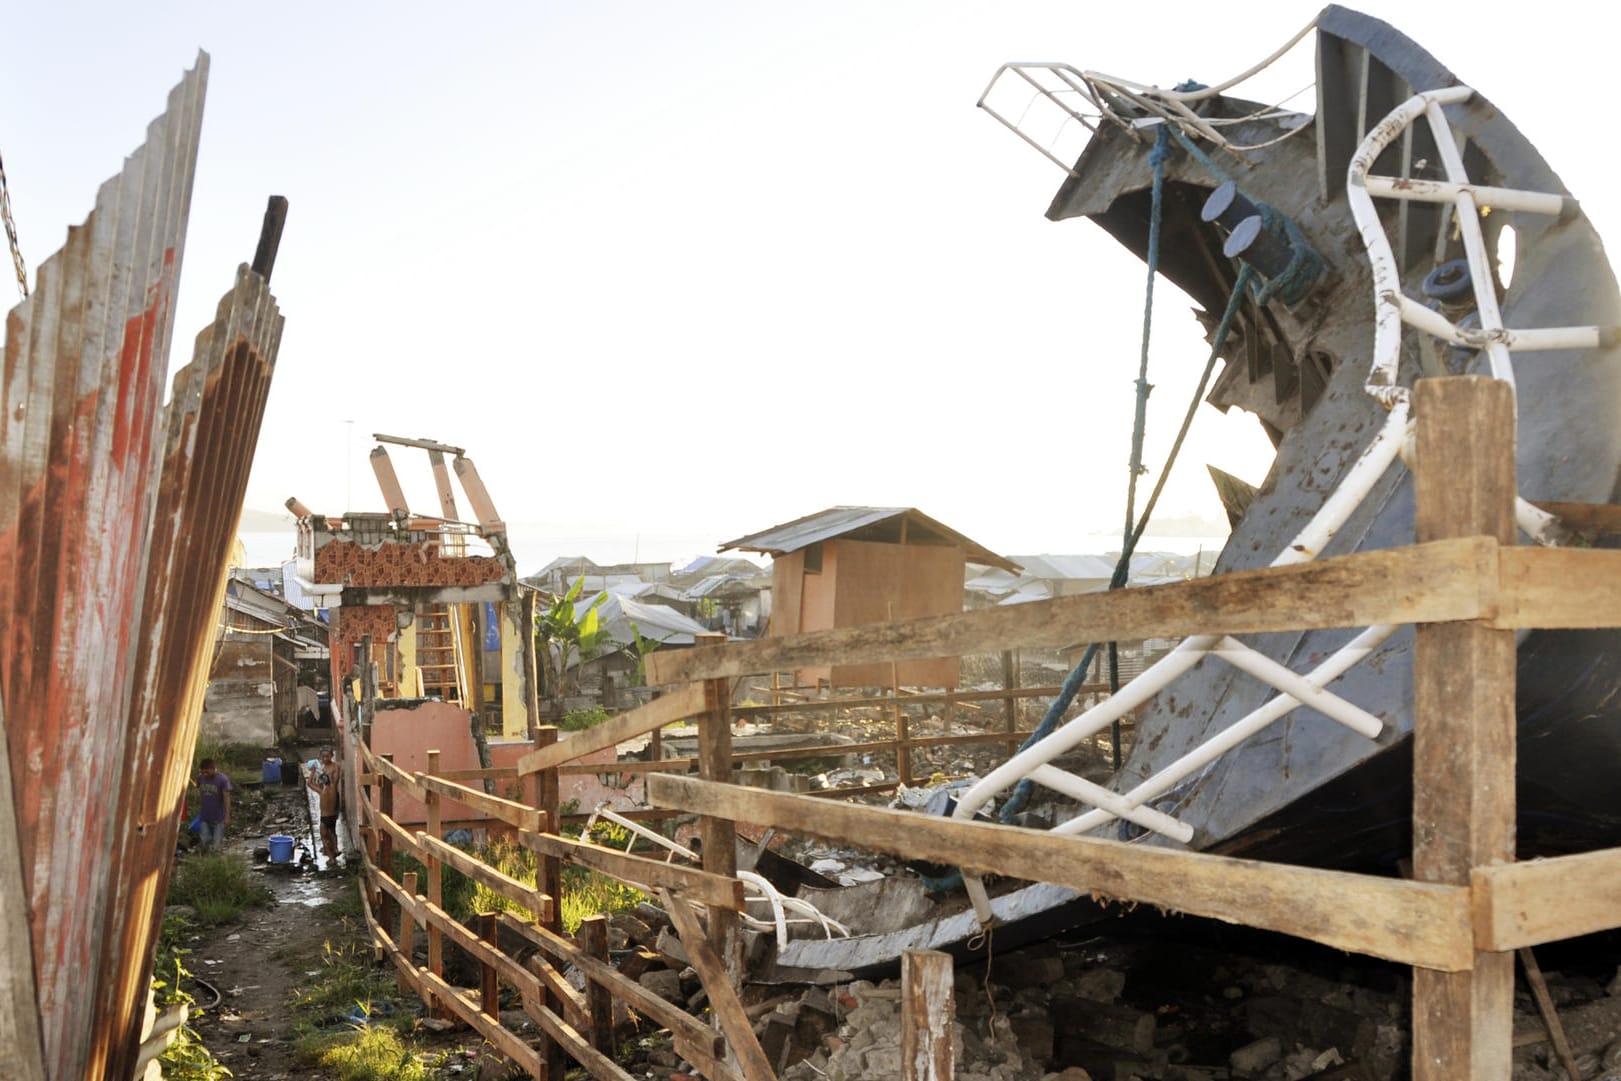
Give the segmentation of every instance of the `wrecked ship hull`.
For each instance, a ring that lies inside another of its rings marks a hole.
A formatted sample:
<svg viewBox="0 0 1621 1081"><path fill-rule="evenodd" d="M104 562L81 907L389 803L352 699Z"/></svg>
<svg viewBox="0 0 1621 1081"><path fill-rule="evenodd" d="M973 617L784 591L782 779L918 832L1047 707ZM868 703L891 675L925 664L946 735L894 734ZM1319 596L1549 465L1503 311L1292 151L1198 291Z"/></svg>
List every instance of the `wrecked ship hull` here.
<svg viewBox="0 0 1621 1081"><path fill-rule="evenodd" d="M1232 170L1245 193L1290 217L1327 264L1316 293L1293 307L1275 302L1249 313L1208 400L1256 412L1278 438L1277 461L1220 555L1215 573L1265 566L1289 544L1345 476L1386 418L1383 406L1365 391L1373 340L1375 284L1345 193L1346 166L1365 133L1412 92L1461 82L1424 50L1381 21L1331 6L1317 18L1318 107L1310 129L1248 156L1252 164ZM1412 771L1387 754L1412 734L1412 630L1395 635L1335 682L1334 691L1385 722L1385 733L1372 742L1311 709L1299 708L1168 793L1157 804L1194 828L1193 847L1311 860L1382 859L1404 848ZM1615 703L1621 639L1614 631L1522 633L1519 651L1522 811L1529 823L1553 813L1581 832L1621 835L1621 800L1611 785L1570 781L1570 762L1621 762ZM1519 485L1523 497L1538 503L1611 503L1621 456L1621 352L1612 347L1516 355ZM1513 279L1497 292L1507 327L1621 324L1621 300L1598 234L1580 212L1564 217L1508 212L1491 214L1487 240L1494 252L1507 226L1514 231L1516 256ZM1254 710L1277 692L1229 666L1206 660L1150 702L1138 721L1136 742L1114 788L1126 790ZM1093 139L1047 213L1054 219L1089 216L1137 254L1146 255L1145 200L1152 180L1146 145L1106 127ZM1170 156L1160 269L1211 313L1221 313L1230 287L1221 231L1200 213L1220 180L1189 154ZM1478 97L1446 111L1473 177L1482 185L1563 194L1566 189L1534 146L1495 107ZM1459 253L1448 218L1436 204L1380 205L1406 295L1421 298L1425 279ZM1322 553L1329 556L1408 545L1414 537L1412 475L1394 465ZM1342 776L1339 792L1367 843L1350 849L1320 827L1291 841L1288 826L1316 818L1311 802L1292 818L1285 810ZM1252 636L1245 642L1300 673L1348 642L1357 631L1333 630ZM1409 342L1402 358L1402 383L1422 374L1487 372L1486 355L1440 349L1429 356ZM1379 158L1378 173L1428 178L1438 153L1417 125L1409 144ZM1262 143L1285 131L1279 122L1258 121L1239 138Z"/></svg>
<svg viewBox="0 0 1621 1081"><path fill-rule="evenodd" d="M1215 573L1267 566L1298 537L1386 422L1387 405L1368 393L1376 316L1374 275L1346 194L1348 168L1361 142L1385 115L1416 92L1461 84L1435 57L1382 21L1331 5L1316 20L1317 103L1314 116L1279 116L1251 103L1218 96L1201 108L1201 116L1234 121L1224 129L1234 143L1262 147L1216 161L1173 145L1165 163L1157 269L1193 298L1212 337L1239 275L1240 263L1224 254L1232 222L1215 219L1211 197L1230 178L1248 199L1276 208L1323 260L1315 290L1289 304L1270 298L1240 306L1208 402L1255 413L1278 445L1274 467L1233 528ZM1389 869L1411 851L1413 632L1398 630L1331 684L1334 692L1384 723L1372 740L1309 708L1297 708L1149 803L1191 828L1190 848L1312 864ZM1611 631L1539 631L1520 634L1518 673L1520 843L1523 856L1576 849L1621 839L1621 795L1609 781L1620 758L1621 634ZM1621 458L1621 350L1604 346L1516 355L1520 495L1536 503L1613 504ZM1598 234L1572 203L1558 216L1506 211L1489 216L1483 231L1493 258L1511 226L1516 256L1512 280L1495 282L1504 327L1621 325L1621 300ZM1109 787L1125 793L1259 708L1279 692L1212 657L1199 662L1141 709L1129 758ZM1047 212L1052 220L1088 217L1147 262L1154 174L1152 125L1132 130L1129 102L1114 102L1124 123L1098 123ZM1500 112L1479 96L1445 110L1475 184L1564 195L1567 191L1539 152ZM908 929L827 942L791 942L778 963L868 973L916 945L962 952L980 931L971 911L929 915ZM1422 298L1424 281L1460 253L1446 206L1405 201L1378 204L1405 295ZM1412 476L1398 463L1387 470L1318 555L1330 556L1409 545L1415 536ZM1092 919L1102 910L1084 898L1031 886L992 902L996 917L1047 929ZM1352 641L1355 629L1248 635L1244 644L1300 674ZM1419 375L1487 372L1487 354L1404 342L1398 374L1406 387ZM1375 174L1431 180L1439 155L1432 135L1419 124L1375 160ZM1093 833L1157 844L1178 843L1116 819Z"/></svg>

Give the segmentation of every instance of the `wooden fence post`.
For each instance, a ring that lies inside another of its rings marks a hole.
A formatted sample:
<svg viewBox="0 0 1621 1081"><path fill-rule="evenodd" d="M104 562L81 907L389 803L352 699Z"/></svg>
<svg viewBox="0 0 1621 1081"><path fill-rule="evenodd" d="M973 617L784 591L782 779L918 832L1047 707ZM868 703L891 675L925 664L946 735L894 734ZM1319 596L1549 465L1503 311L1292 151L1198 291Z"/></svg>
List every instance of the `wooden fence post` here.
<svg viewBox="0 0 1621 1081"><path fill-rule="evenodd" d="M1005 729L1008 735L1007 744L1010 756L1016 751L1019 741L1017 734L1019 728L1018 719L1018 699L1010 693L1004 700ZM1004 690L1011 692L1017 688L1018 680L1013 651L1004 650L1001 655L1003 683Z"/></svg>
<svg viewBox="0 0 1621 1081"><path fill-rule="evenodd" d="M423 853L428 876L428 899L432 904L442 907L442 863L431 849ZM425 794L427 835L435 839L442 839L442 813L439 793L430 790ZM437 925L429 923L427 928L428 942L428 969L435 977L443 975L442 952L442 933ZM431 749L426 752L427 762L426 774L437 777L440 771L440 750Z"/></svg>
<svg viewBox="0 0 1621 1081"><path fill-rule="evenodd" d="M481 959L481 1010L492 1017L500 1017L498 974L496 968L486 959ZM499 949L497 917L495 912L479 912L478 916L479 930L479 939L494 949Z"/></svg>
<svg viewBox="0 0 1621 1081"><path fill-rule="evenodd" d="M954 1068L952 1037L955 1015L953 987L954 963L950 955L938 950L904 950L902 961L902 1022L901 1045L903 1081L952 1081Z"/></svg>
<svg viewBox="0 0 1621 1081"><path fill-rule="evenodd" d="M538 922L556 934L562 934L562 863L557 857L541 854L536 857L537 887L552 900L550 917ZM560 775L556 766L535 773L535 806L545 813L546 831L555 836L562 832L561 814ZM544 1081L562 1081L568 1060L560 1043L543 1033L538 1048ZM535 728L535 749L552 746L558 742L559 730L552 724ZM564 1017L564 1004L555 991L547 989L543 1001L544 1008L559 1017Z"/></svg>
<svg viewBox="0 0 1621 1081"><path fill-rule="evenodd" d="M723 783L732 783L732 737L730 707L731 687L728 678L705 680L705 711L699 721L699 771L701 779ZM703 816L700 821L703 867L713 873L736 877L736 829L731 820L714 816ZM709 913L708 937L735 988L742 985L742 946L738 915L730 910L712 908ZM694 635L697 647L724 643L727 637L722 634Z"/></svg>
<svg viewBox="0 0 1621 1081"><path fill-rule="evenodd" d="M415 924L412 911L402 906L401 911L401 921L397 941L397 945L407 962L414 966L415 932ZM418 877L416 872L410 871L402 874L401 879L402 890L407 897L414 898L418 896ZM414 995L418 989L403 971L398 975L398 986L402 994L409 993Z"/></svg>
<svg viewBox="0 0 1621 1081"><path fill-rule="evenodd" d="M599 1051L611 1057L616 1051L613 1033L614 1015L612 994L610 988L595 980L589 980L586 988L587 1008L591 1022L590 1042ZM580 924L579 938L582 949L590 956L606 965L610 962L607 918L599 914L585 918Z"/></svg>
<svg viewBox="0 0 1621 1081"><path fill-rule="evenodd" d="M1515 642L1513 632L1470 622L1419 624L1414 635L1414 872L1419 881L1468 886L1472 868L1515 859ZM1506 545L1515 542L1515 400L1511 386L1483 376L1419 380L1414 397L1417 437L1415 531L1419 542L1485 534ZM1451 973L1414 969L1412 1074L1415 1081L1482 1081L1510 1076L1514 954L1477 951L1471 971Z"/></svg>
<svg viewBox="0 0 1621 1081"><path fill-rule="evenodd" d="M393 835L388 829L378 829L377 858L375 865L381 874L391 877L395 874L393 855ZM392 820L394 814L393 793L393 782L388 776L379 773L377 779L378 811ZM381 925L385 928L394 928L395 911L398 906L390 893L378 886L377 897ZM390 765L393 761L393 754L384 754L379 757Z"/></svg>

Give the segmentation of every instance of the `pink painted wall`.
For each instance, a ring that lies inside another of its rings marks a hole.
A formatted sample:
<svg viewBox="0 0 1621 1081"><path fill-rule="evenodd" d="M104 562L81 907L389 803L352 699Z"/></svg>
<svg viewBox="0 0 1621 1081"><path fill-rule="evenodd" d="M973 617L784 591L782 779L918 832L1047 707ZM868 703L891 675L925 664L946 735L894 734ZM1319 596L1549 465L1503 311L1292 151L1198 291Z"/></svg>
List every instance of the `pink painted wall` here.
<svg viewBox="0 0 1621 1081"><path fill-rule="evenodd" d="M426 771L428 750L439 750L441 771L480 769L471 733L469 712L457 705L439 702L424 702L409 709L378 710L372 728L372 750L379 755L392 753L394 765L407 772ZM645 775L636 775L627 789L614 789L603 786L594 774L564 775L561 780L561 801L576 801L581 813L588 813L604 801L618 810L645 803ZM426 805L397 788L394 798L394 819L408 829L426 824ZM511 768L534 747L530 741L491 742L491 761L495 768ZM487 815L447 799L440 804L443 821L487 820ZM528 803L518 779L503 779L495 781L495 795ZM607 764L615 760L614 750L610 748L580 758L584 763Z"/></svg>

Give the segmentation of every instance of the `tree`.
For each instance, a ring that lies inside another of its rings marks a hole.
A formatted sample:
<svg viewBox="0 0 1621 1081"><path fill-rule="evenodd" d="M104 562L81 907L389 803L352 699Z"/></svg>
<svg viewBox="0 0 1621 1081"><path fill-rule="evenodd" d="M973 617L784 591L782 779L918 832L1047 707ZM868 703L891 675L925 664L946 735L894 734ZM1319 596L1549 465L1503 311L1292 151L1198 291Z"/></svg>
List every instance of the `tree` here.
<svg viewBox="0 0 1621 1081"><path fill-rule="evenodd" d="M581 612L577 606L585 581L583 574L564 595L556 597L545 610L537 613L535 628L537 652L542 664L544 689L549 696L561 698L567 695L572 687L577 690L577 677L570 677L570 659L582 661L597 655L606 639L606 633L600 622L598 610L608 597L606 592L599 593Z"/></svg>

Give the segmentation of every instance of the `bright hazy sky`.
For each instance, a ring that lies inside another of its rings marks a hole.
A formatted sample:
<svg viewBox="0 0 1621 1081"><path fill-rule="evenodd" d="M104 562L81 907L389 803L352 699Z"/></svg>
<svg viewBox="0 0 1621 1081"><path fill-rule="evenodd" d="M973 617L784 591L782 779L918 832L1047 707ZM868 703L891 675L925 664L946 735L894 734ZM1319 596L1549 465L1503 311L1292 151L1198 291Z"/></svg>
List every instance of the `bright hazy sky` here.
<svg viewBox="0 0 1621 1081"><path fill-rule="evenodd" d="M291 494L321 513L384 509L366 461L372 431L431 438L466 447L517 537L522 571L562 554L673 559L834 504L913 505L999 552L1081 552L1121 526L1144 280L1141 264L1089 223L1043 218L1063 174L973 105L999 63L1050 59L1157 84L1225 79L1273 50L1316 13L1311 4L883 3L226 4L168 0L161 4L18 4L5 19L0 140L25 256L36 267L85 214L201 47L213 58L170 372L253 247L267 194L286 194L292 206L273 281L287 324L247 505L273 511ZM1604 233L1611 223L1610 34L1577 4L1444 6L1378 1L1361 7L1394 23L1495 102L1532 137ZM1271 450L1253 422L1204 407L1161 513L1220 517L1203 462L1260 482ZM1205 354L1184 299L1162 287L1156 308L1147 462L1158 470ZM414 506L433 507L424 455L394 451ZM1311 80L1309 43L1270 85L1303 90Z"/></svg>

